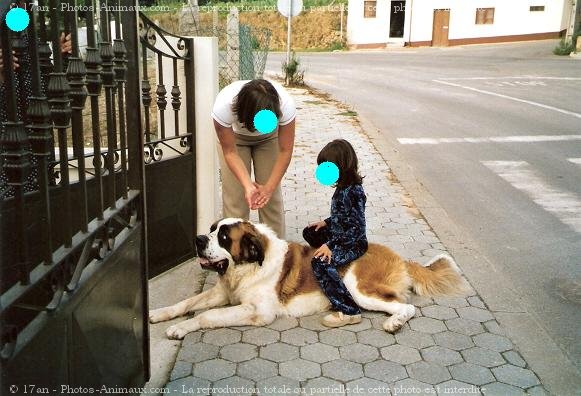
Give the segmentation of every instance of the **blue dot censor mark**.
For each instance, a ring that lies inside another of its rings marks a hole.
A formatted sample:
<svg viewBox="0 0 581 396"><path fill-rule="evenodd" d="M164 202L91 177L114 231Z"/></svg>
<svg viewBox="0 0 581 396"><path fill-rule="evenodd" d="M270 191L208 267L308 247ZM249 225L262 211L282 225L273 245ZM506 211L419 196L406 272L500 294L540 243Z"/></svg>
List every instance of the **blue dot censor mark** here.
<svg viewBox="0 0 581 396"><path fill-rule="evenodd" d="M9 29L13 31L18 32L22 31L27 28L30 22L30 18L27 12L24 9L16 7L18 8L12 8L6 15L6 23Z"/></svg>
<svg viewBox="0 0 581 396"><path fill-rule="evenodd" d="M315 173L316 178L320 183L324 185L329 186L337 182L339 178L339 168L332 162L327 162L320 163L318 166Z"/></svg>
<svg viewBox="0 0 581 396"><path fill-rule="evenodd" d="M254 126L257 131L262 134L267 134L272 132L277 128L278 120L274 112L270 110L264 109L256 113L254 117Z"/></svg>

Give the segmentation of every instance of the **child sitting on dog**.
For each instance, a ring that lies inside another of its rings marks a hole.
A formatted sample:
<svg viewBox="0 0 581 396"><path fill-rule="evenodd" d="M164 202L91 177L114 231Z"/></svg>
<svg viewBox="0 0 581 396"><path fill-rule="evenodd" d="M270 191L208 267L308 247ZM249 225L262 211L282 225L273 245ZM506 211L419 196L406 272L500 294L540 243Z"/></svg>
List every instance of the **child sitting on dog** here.
<svg viewBox="0 0 581 396"><path fill-rule="evenodd" d="M331 162L339 168L339 177L335 185L336 189L332 197L330 217L322 221L311 224L303 230L303 238L313 247L319 248L315 251L311 264L316 278L325 294L329 299L334 312L327 315L320 322L327 327L337 327L361 322L361 311L344 284L338 272L338 268L347 264L362 256L367 250L365 211L366 197L362 185L362 177L359 173L357 156L351 144L347 140L339 139L327 144L318 155L316 163Z"/></svg>

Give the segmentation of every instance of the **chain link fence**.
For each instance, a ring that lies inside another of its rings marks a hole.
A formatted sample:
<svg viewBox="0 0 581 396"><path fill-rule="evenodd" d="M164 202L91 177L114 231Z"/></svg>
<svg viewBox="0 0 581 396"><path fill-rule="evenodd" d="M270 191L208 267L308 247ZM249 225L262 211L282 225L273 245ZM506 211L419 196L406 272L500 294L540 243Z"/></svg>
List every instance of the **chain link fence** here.
<svg viewBox="0 0 581 396"><path fill-rule="evenodd" d="M262 78L264 72L272 34L271 30L264 28L258 28L239 23L238 9L232 8L226 19L220 17L215 10L213 14L212 23L203 22L193 8L184 5L180 21L180 32L185 35L200 36L214 36L218 38L219 58L219 88L221 89L234 81Z"/></svg>

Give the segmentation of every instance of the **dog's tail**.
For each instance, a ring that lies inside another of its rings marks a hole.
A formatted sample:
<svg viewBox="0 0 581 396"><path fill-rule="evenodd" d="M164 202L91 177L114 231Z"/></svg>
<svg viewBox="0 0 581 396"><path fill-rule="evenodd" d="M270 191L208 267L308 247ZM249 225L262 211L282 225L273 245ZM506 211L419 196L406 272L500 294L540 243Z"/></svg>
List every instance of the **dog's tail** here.
<svg viewBox="0 0 581 396"><path fill-rule="evenodd" d="M460 274L460 270L452 258L447 255L438 255L431 260L425 267L414 261L406 261L408 272L412 280L412 288L415 293L421 296L455 296L464 295L468 292L469 287L466 281Z"/></svg>

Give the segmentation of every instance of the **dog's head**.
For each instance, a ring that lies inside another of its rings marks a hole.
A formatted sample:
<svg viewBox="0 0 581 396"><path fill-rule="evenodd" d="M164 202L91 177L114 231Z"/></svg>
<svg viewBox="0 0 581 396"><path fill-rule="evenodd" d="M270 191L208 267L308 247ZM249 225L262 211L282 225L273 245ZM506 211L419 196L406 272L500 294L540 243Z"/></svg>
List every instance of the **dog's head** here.
<svg viewBox="0 0 581 396"><path fill-rule="evenodd" d="M222 275L226 272L230 264L236 265L250 263L256 263L261 266L264 258L268 242L267 237L259 232L255 226L250 222L239 219L227 218L219 221L213 224L210 229L210 233L206 235L198 235L195 241L200 264L205 269L215 271Z"/></svg>

